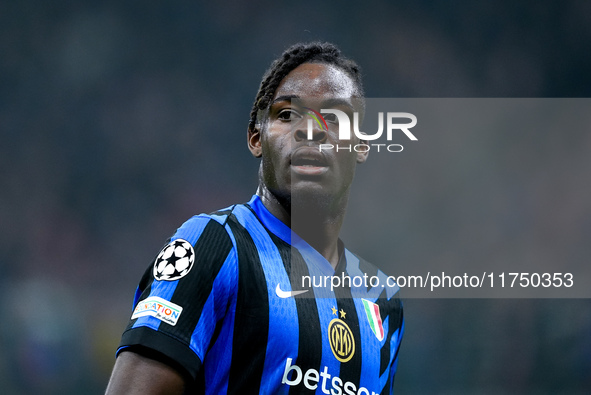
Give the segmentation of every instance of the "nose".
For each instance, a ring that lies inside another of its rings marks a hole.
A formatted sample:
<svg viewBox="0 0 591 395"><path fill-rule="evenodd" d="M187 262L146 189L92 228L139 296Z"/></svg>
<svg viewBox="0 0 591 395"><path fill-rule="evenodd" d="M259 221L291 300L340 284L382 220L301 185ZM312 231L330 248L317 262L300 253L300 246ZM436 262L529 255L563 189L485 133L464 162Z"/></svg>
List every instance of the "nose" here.
<svg viewBox="0 0 591 395"><path fill-rule="evenodd" d="M325 143L328 137L327 132L323 126L310 117L304 117L306 120L306 122L299 122L294 133L295 141L302 141L304 140L313 141L317 143Z"/></svg>

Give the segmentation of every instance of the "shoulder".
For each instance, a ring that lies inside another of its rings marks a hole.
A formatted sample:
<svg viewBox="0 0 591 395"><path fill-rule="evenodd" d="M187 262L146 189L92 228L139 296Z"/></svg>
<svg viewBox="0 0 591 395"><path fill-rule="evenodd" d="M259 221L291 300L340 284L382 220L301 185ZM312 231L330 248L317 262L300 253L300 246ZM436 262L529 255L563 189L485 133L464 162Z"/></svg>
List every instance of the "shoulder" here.
<svg viewBox="0 0 591 395"><path fill-rule="evenodd" d="M189 242L193 245L202 237L209 237L228 238L233 239L233 234L237 231L244 230L242 227L238 228L235 225L240 222L239 218L251 215L254 215L246 204L236 204L208 214L203 213L192 217L182 224L175 232L170 241L181 238Z"/></svg>
<svg viewBox="0 0 591 395"><path fill-rule="evenodd" d="M201 214L191 217L180 226L167 241L153 261L153 271L147 270L140 284L140 288L145 288L154 280L161 280L172 281L186 276L190 271L194 272L198 268L208 271L217 272L224 263L230 263L235 260L235 254L231 251L235 249L234 237L226 225L231 215L234 206L208 214Z"/></svg>
<svg viewBox="0 0 591 395"><path fill-rule="evenodd" d="M383 319L389 316L396 320L398 326L402 325L403 310L401 301L399 297L399 288L392 279L375 265L370 262L347 250L345 251L347 262L347 273L351 277L353 285L362 285L351 290L353 297L362 299L378 306Z"/></svg>
<svg viewBox="0 0 591 395"><path fill-rule="evenodd" d="M171 238L171 241L178 239L183 239L194 245L198 239L212 232L219 237L224 237L224 234L227 234L226 228L226 224L234 206L233 206L225 210L207 214L201 214L193 216L186 221L179 227Z"/></svg>
<svg viewBox="0 0 591 395"><path fill-rule="evenodd" d="M347 261L347 265L346 269L349 276L359 278L358 282L363 284L360 290L368 294L364 296L372 299L383 298L390 299L398 296L399 287L396 284L388 281L388 275L372 263L364 259L358 255L346 249L345 250L345 256Z"/></svg>

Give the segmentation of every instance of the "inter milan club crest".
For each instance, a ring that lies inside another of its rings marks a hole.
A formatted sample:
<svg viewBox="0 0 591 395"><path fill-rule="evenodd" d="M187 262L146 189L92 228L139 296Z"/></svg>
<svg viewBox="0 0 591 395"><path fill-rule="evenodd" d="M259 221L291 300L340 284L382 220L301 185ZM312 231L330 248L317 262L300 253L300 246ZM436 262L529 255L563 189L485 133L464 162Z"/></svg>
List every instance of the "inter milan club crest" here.
<svg viewBox="0 0 591 395"><path fill-rule="evenodd" d="M361 299L363 303L368 320L371 328L373 332L379 341L382 341L384 338L384 331L378 305L365 299Z"/></svg>
<svg viewBox="0 0 591 395"><path fill-rule="evenodd" d="M193 266L195 254L192 245L187 241L182 239L178 239L171 242L166 246L162 250L156 259L154 264L153 275L156 280L165 281L175 281L187 275Z"/></svg>
<svg viewBox="0 0 591 395"><path fill-rule="evenodd" d="M328 334L330 346L333 353L337 360L341 362L348 362L353 356L355 352L355 343L352 331L344 321L338 318L335 318L330 321L328 328ZM341 318L345 319L346 313L341 309L339 312ZM337 309L333 307L331 312L335 315L337 315Z"/></svg>

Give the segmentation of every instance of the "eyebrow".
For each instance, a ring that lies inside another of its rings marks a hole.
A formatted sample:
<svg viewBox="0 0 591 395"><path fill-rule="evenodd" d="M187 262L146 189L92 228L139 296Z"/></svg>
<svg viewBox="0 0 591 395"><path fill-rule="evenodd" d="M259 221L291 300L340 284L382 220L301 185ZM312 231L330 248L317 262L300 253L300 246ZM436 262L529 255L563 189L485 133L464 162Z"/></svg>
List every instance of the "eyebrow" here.
<svg viewBox="0 0 591 395"><path fill-rule="evenodd" d="M332 98L327 100L322 103L322 107L329 107L343 106L351 108L354 108L354 106L349 99L337 98Z"/></svg>
<svg viewBox="0 0 591 395"><path fill-rule="evenodd" d="M282 95L273 100L271 104L272 105L278 102L286 101L290 101L293 99L299 99L299 96L297 95Z"/></svg>
<svg viewBox="0 0 591 395"><path fill-rule="evenodd" d="M331 98L322 102L322 107L329 107L343 106L351 108L355 108L354 107L350 100L341 98ZM287 101L291 101L294 99L301 99L301 97L297 95L283 95L274 99L271 104L272 105L279 102Z"/></svg>

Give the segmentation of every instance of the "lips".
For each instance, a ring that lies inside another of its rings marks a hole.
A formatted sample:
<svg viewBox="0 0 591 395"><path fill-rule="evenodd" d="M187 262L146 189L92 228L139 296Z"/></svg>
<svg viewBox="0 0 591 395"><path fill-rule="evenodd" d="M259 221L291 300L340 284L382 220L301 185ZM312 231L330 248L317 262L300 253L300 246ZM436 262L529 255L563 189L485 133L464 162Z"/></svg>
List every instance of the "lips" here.
<svg viewBox="0 0 591 395"><path fill-rule="evenodd" d="M301 175L320 175L328 171L328 161L324 154L320 152L316 149L311 147L297 149L292 155L290 164L293 171Z"/></svg>

